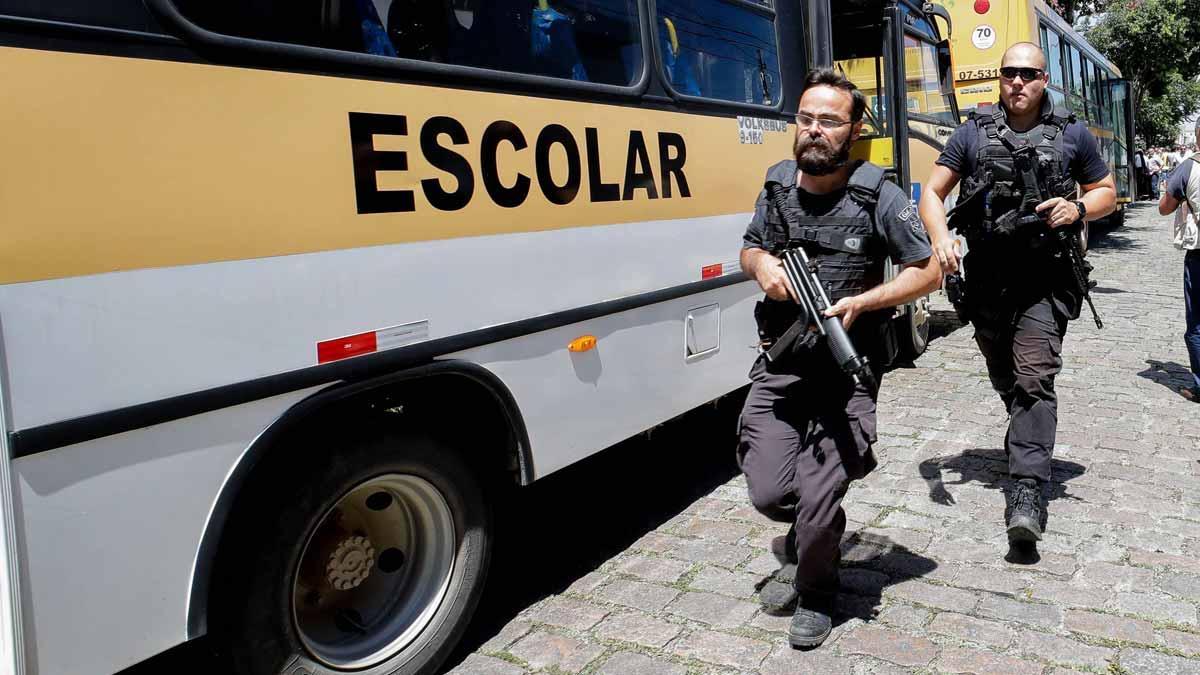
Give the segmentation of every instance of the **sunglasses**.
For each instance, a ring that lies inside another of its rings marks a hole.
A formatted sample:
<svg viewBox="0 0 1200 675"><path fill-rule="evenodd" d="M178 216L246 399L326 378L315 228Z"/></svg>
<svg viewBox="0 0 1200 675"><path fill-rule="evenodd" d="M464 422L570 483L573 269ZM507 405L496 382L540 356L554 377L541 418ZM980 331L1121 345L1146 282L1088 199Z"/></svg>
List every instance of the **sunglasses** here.
<svg viewBox="0 0 1200 675"><path fill-rule="evenodd" d="M1040 79L1044 73L1043 69L1027 67L1001 67L1000 73L1002 77L1009 80L1013 80L1019 75L1021 79L1027 82L1036 79Z"/></svg>

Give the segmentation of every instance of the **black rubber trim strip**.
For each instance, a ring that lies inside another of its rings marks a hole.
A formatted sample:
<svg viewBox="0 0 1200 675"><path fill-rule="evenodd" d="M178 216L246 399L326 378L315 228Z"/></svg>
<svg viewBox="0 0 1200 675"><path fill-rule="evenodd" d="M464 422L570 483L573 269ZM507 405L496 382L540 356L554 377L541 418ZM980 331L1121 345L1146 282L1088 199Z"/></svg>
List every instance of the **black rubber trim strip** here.
<svg viewBox="0 0 1200 675"><path fill-rule="evenodd" d="M923 132L909 127L909 135L912 137L922 141L940 152L945 149L945 144L933 137Z"/></svg>
<svg viewBox="0 0 1200 675"><path fill-rule="evenodd" d="M10 440L11 457L20 458L66 446L342 380L353 381L377 376L427 363L440 356L716 289L748 281L742 273L736 273L507 323L370 354L120 408L11 432Z"/></svg>
<svg viewBox="0 0 1200 675"><path fill-rule="evenodd" d="M183 41L174 36L150 32L43 19L12 15L0 14L0 27L11 28L24 28L34 31L123 41L144 42L175 45L184 45Z"/></svg>

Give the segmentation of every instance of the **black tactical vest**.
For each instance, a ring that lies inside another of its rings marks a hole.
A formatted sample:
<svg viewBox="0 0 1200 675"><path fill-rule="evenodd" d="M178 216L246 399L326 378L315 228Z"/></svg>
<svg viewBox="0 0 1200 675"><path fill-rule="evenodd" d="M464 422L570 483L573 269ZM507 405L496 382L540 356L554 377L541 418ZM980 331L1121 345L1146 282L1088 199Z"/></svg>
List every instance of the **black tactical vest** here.
<svg viewBox="0 0 1200 675"><path fill-rule="evenodd" d="M977 122L978 142L975 171L963 189L984 185L982 199L975 200L978 207L968 216L970 221L980 223L967 231L968 244L978 244L980 240L1016 234L997 222L999 218L1019 208L1025 191L1036 191L1038 186L1027 186L1014 165L1013 146L1033 145L1038 157L1038 173L1048 185L1061 183L1064 171L1063 130L1075 117L1060 107L1044 109L1040 123L1028 132L1017 134L1007 126L1006 112L1001 105L979 105L969 116Z"/></svg>
<svg viewBox="0 0 1200 675"><path fill-rule="evenodd" d="M818 270L818 276L825 285L831 302L835 303L842 298L859 294L883 282L886 246L874 227L874 212L885 176L882 168L867 162L859 162L849 180L845 194L828 212L820 216L808 216L799 207L796 179L796 161L786 160L769 169L767 183L777 182L786 192L789 211L787 225L773 204L768 208L764 238L765 249L776 256L786 247L801 246Z"/></svg>

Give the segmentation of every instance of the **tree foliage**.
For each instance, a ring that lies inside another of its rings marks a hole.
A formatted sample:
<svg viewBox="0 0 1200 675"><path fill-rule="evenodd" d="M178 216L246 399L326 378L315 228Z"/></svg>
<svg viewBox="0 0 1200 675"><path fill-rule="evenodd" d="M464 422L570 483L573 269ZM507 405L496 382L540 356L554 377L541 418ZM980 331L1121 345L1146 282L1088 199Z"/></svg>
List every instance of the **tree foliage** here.
<svg viewBox="0 0 1200 675"><path fill-rule="evenodd" d="M1179 124L1200 109L1200 19L1200 0L1108 0L1100 21L1087 32L1087 39L1121 69L1123 76L1131 81L1136 133L1147 146L1173 143Z"/></svg>
<svg viewBox="0 0 1200 675"><path fill-rule="evenodd" d="M1105 0L1048 0L1048 4L1057 12L1069 23L1073 24L1080 17L1094 14L1102 10L1105 3Z"/></svg>

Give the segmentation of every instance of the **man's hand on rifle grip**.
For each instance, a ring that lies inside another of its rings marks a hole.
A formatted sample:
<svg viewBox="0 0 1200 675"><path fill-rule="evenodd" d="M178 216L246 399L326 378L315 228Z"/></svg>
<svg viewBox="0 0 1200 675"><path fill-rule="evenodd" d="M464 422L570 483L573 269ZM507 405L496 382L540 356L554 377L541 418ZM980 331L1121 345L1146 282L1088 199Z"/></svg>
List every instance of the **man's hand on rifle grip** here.
<svg viewBox="0 0 1200 675"><path fill-rule="evenodd" d="M769 254L765 254L760 257L756 267L756 280L768 297L775 300L784 301L797 298L795 292L791 287L783 268L782 261L778 258Z"/></svg>
<svg viewBox="0 0 1200 675"><path fill-rule="evenodd" d="M1061 197L1054 197L1036 206L1035 210L1040 214L1048 225L1053 228L1061 227L1075 222L1079 217L1079 211L1073 203Z"/></svg>

